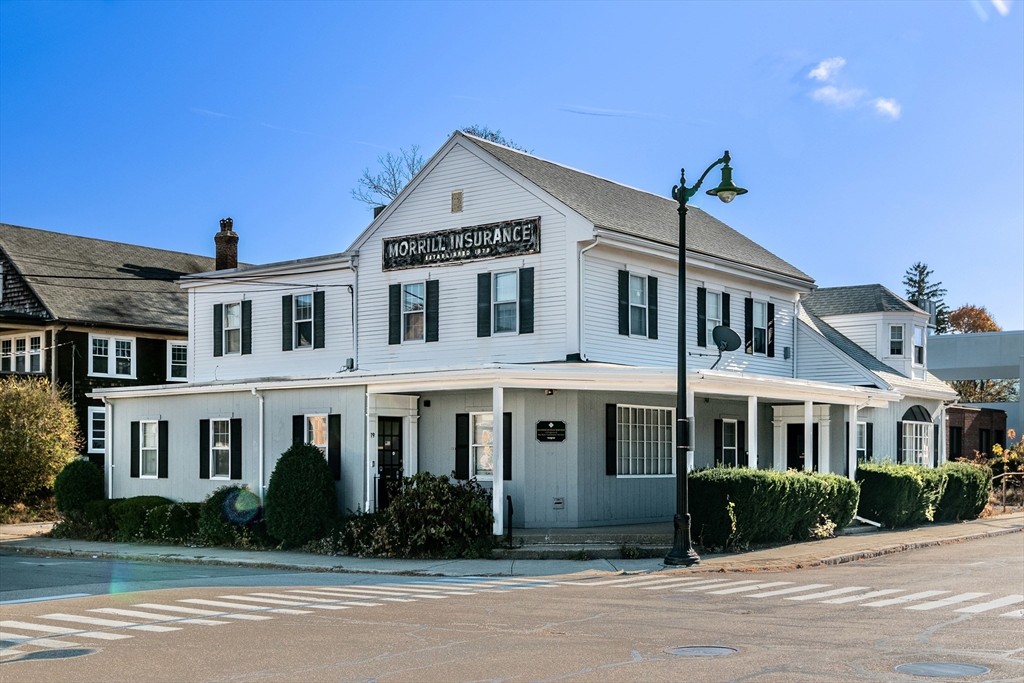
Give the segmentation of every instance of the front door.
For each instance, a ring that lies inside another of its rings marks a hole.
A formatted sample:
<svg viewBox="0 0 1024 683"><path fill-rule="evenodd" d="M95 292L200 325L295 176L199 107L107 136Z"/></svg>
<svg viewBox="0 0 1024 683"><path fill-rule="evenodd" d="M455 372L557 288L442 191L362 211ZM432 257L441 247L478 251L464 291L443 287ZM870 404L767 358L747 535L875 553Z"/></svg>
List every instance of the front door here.
<svg viewBox="0 0 1024 683"><path fill-rule="evenodd" d="M402 426L402 417L378 417L377 495L376 502L378 511L388 507L393 489L401 479L403 475Z"/></svg>
<svg viewBox="0 0 1024 683"><path fill-rule="evenodd" d="M805 446L804 423L789 423L787 427L787 469L795 469L803 471L805 466ZM813 471L818 471L818 424L814 422L812 426L813 432L812 437L813 445L811 457Z"/></svg>

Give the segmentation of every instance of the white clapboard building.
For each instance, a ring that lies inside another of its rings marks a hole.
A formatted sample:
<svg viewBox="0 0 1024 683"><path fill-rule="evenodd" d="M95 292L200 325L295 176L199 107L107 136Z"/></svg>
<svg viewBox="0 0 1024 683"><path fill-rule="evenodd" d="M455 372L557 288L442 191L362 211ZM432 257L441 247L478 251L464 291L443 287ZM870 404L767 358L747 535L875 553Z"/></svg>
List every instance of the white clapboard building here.
<svg viewBox="0 0 1024 683"><path fill-rule="evenodd" d="M340 508L371 510L386 503L389 480L423 471L476 479L494 492L497 531L505 527L506 496L514 501L514 527L577 527L667 520L674 513L674 412L677 309L677 203L457 132L344 253L187 276L180 283L189 292L189 364L187 384L100 390L110 427L106 465L111 498L150 494L197 501L225 483L241 483L262 494L279 455L297 439L321 446L337 481ZM817 290L812 278L698 208L689 208L687 334L690 400L697 423L693 468L722 464L767 469L801 468L852 476L858 462L889 460L933 464L944 460L943 405L956 395L926 371L928 314L878 285ZM718 325L734 329L744 343L720 359L710 333Z"/></svg>

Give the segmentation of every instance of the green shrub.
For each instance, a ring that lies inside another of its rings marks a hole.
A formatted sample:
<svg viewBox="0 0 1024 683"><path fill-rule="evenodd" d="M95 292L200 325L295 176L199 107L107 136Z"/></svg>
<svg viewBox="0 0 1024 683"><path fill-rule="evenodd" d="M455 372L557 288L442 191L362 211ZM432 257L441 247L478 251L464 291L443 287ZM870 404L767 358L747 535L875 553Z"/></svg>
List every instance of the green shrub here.
<svg viewBox="0 0 1024 683"><path fill-rule="evenodd" d="M955 462L942 466L947 475L945 490L938 504L936 521L952 521L976 519L987 505L992 488L992 472L987 467Z"/></svg>
<svg viewBox="0 0 1024 683"><path fill-rule="evenodd" d="M56 478L54 482L54 497L58 510L63 513L74 511L83 511L87 503L104 498L104 478L103 473L98 466L85 459L76 459L67 464Z"/></svg>
<svg viewBox="0 0 1024 683"><path fill-rule="evenodd" d="M936 521L937 510L946 488L947 480L947 471L944 467L934 468L919 466L909 466L915 468L922 481L921 499L918 504L919 514L910 522L916 524Z"/></svg>
<svg viewBox="0 0 1024 683"><path fill-rule="evenodd" d="M327 463L321 451L311 444L296 444L284 452L278 460L270 479L266 494L266 516L267 530L273 538L280 540L287 547L299 546L322 537L328 532L336 516L337 500L334 481Z"/></svg>
<svg viewBox="0 0 1024 683"><path fill-rule="evenodd" d="M880 523L887 528L903 527L933 521L940 501L946 487L946 470L942 468L931 468L918 465L865 464L858 467L856 478L861 487L860 507L857 512L860 516Z"/></svg>
<svg viewBox="0 0 1024 683"><path fill-rule="evenodd" d="M201 506L198 521L198 531L201 539L205 544L233 546L238 545L247 547L259 545L254 537L265 537L262 521L262 512L258 497L245 486L228 485L219 488L209 495Z"/></svg>
<svg viewBox="0 0 1024 683"><path fill-rule="evenodd" d="M176 503L168 505L163 505L153 508L148 512L146 520L146 538L177 543L191 539L198 534L201 504L193 503Z"/></svg>
<svg viewBox="0 0 1024 683"><path fill-rule="evenodd" d="M116 525L115 540L120 541L131 541L143 538L146 530L146 519L149 511L153 508L174 502L166 498L158 496L136 496L119 502L110 506L110 513Z"/></svg>
<svg viewBox="0 0 1024 683"><path fill-rule="evenodd" d="M857 505L859 490L854 483L835 475L808 474L795 471L782 473L768 470L718 467L694 472L689 479L691 523L693 538L705 548L744 548L753 543L777 542L823 535L821 530L844 526L850 522Z"/></svg>
<svg viewBox="0 0 1024 683"><path fill-rule="evenodd" d="M114 518L110 510L115 504L122 503L125 499L103 499L88 502L84 508L84 521L89 524L96 534L102 537L112 539L116 535L117 526Z"/></svg>

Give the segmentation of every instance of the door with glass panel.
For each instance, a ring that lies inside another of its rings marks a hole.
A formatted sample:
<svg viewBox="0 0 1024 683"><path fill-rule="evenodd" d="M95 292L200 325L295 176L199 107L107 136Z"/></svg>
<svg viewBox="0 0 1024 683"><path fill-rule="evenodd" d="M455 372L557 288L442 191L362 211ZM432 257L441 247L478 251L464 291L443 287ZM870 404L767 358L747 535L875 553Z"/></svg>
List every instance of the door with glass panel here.
<svg viewBox="0 0 1024 683"><path fill-rule="evenodd" d="M377 509L382 510L390 504L391 496L395 488L400 482L403 475L402 426L402 417L378 417L377 497L376 501Z"/></svg>

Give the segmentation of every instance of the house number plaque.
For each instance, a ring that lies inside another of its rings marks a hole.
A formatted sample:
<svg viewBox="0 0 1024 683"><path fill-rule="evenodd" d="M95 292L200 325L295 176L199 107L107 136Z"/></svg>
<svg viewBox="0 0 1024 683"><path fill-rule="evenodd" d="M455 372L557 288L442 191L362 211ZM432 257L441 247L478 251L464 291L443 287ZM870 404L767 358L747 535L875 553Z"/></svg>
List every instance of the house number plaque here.
<svg viewBox="0 0 1024 683"><path fill-rule="evenodd" d="M564 442L566 435L566 426L564 421L540 421L537 423L536 436L537 440L543 442Z"/></svg>

